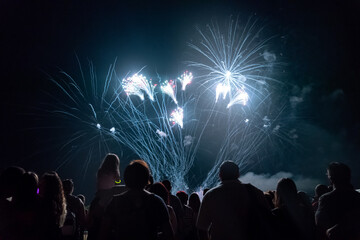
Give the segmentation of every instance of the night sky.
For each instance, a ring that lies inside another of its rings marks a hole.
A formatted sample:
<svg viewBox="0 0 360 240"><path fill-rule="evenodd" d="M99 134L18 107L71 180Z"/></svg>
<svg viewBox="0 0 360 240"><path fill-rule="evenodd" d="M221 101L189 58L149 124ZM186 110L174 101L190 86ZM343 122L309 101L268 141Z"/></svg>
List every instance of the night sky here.
<svg viewBox="0 0 360 240"><path fill-rule="evenodd" d="M175 77L185 70L190 50L187 43L197 40L196 26L204 26L214 20L224 22L232 16L243 22L252 17L265 26L267 35L274 36L272 49L281 63L275 77L287 86L289 96L301 96L303 101L296 107L296 126L298 137L297 147L284 149L283 154L272 155L271 145L266 151L269 157L250 169L255 175L268 178L280 172L292 173L294 178L326 183L326 165L332 161L346 162L352 169L354 186L360 189L360 107L360 101L358 96L360 76L360 3L356 1L215 1L146 1L142 0L124 1L53 1L37 0L33 1L6 0L0 2L0 48L1 110L1 169L11 165L18 165L41 174L45 171L57 169L61 157L53 144L64 133L58 130L38 128L44 120L36 114L43 103L48 101L47 94L56 94L57 90L48 81L50 75L56 75L60 68L76 77L80 75L77 56L85 69L90 60L95 67L99 79L106 75L109 66L117 59L117 71L123 73L134 72L145 66L152 73L156 72L163 77ZM82 192L91 197L95 190L95 174L101 159L91 162L84 178L82 173L83 161L81 157L57 170L62 178L74 178L78 193ZM121 170L136 156L125 148L114 152L121 156ZM196 174L203 173L206 160L198 160L192 172Z"/></svg>

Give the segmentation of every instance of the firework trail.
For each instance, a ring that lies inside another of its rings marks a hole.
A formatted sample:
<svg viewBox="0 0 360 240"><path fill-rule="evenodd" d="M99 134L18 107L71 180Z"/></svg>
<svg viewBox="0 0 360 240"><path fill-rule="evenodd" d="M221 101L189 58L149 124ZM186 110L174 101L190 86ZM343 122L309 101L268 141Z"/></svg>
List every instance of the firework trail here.
<svg viewBox="0 0 360 240"><path fill-rule="evenodd" d="M50 81L59 90L55 93L48 93L50 100L46 101L43 105L39 115L46 119L46 123L39 128L51 129L55 135L56 131L61 131L56 138L56 143L53 148L58 152L58 159L61 163L57 165L57 170L63 167L76 159L87 159L83 162L83 168L84 176L91 161L97 160L101 160L106 153L110 152L111 146L119 147L118 142L114 141L113 134L116 130L111 124L109 116L111 109L110 103L114 96L111 85L114 71L115 63L110 66L107 74L104 80L98 81L95 70L91 62L89 64L89 71L88 75L84 73L78 59L80 71L80 77L77 81L69 74L61 70L57 76L49 76ZM48 141L53 141L49 138Z"/></svg>
<svg viewBox="0 0 360 240"><path fill-rule="evenodd" d="M128 94L127 89L135 89L130 85L136 83L125 81L126 87L116 89L116 100L112 105L112 109L111 120L117 130L113 137L120 143L126 146L149 164L155 181L159 181L167 177L174 184L174 190L184 189L188 189L187 182L185 178L192 166L199 146L199 141L194 141L200 137L196 132L196 127L184 121L184 110L190 117L192 109L186 109L194 100L191 96L187 98L185 102L179 103L176 99L176 82L172 81L166 81L160 85L160 91L154 91L153 97L153 101L147 101L142 98L138 99L130 96L139 94ZM121 85L124 86L124 79Z"/></svg>

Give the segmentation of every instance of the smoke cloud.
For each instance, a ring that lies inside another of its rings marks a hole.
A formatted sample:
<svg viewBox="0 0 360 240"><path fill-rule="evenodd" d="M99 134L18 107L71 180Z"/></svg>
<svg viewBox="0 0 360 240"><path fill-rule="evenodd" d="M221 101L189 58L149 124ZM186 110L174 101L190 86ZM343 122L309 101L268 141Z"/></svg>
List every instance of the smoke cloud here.
<svg viewBox="0 0 360 240"><path fill-rule="evenodd" d="M313 194L315 186L321 182L320 180L312 178L299 175L295 175L289 172L279 172L273 175L269 174L256 174L252 172L249 172L239 178L244 183L250 183L263 191L276 190L276 187L279 180L283 178L290 178L295 181L298 191L303 191L307 192L310 196Z"/></svg>

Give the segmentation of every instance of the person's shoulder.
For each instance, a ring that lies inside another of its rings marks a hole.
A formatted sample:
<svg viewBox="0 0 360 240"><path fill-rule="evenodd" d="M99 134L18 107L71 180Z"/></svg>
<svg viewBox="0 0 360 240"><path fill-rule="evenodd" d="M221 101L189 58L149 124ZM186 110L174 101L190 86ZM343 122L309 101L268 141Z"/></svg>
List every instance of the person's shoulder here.
<svg viewBox="0 0 360 240"><path fill-rule="evenodd" d="M333 201L333 199L337 197L338 193L334 190L333 191L323 194L319 199L319 204L323 204L322 205L327 203Z"/></svg>
<svg viewBox="0 0 360 240"><path fill-rule="evenodd" d="M146 198L152 201L164 203L165 207L166 206L163 200L162 199L162 198L155 194L145 191L144 191L146 194Z"/></svg>

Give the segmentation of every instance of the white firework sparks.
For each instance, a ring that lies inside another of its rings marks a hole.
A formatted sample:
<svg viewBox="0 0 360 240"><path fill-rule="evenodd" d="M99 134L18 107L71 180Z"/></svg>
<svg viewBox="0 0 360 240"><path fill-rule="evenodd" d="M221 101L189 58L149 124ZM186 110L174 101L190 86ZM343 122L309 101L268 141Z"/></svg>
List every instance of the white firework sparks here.
<svg viewBox="0 0 360 240"><path fill-rule="evenodd" d="M168 80L170 81L165 81L160 87L162 92L166 94L172 98L176 105L177 104L178 104L176 97L176 85L174 81L172 80Z"/></svg>
<svg viewBox="0 0 360 240"><path fill-rule="evenodd" d="M181 82L182 86L182 90L184 91L186 90L186 86L190 84L192 82L193 78L193 76L191 72L185 71L187 72L185 72L177 79Z"/></svg>
<svg viewBox="0 0 360 240"><path fill-rule="evenodd" d="M139 96L141 100L144 100L144 92L146 93L151 101L154 101L154 90L155 86L153 85L152 85L151 81L146 79L146 77L141 74L136 73L131 77L129 77L125 79L123 79L122 84L122 86L127 95L134 95Z"/></svg>
<svg viewBox="0 0 360 240"><path fill-rule="evenodd" d="M175 110L174 109L170 115L169 121L173 123L174 125L177 124L182 128L183 128L183 109L181 107L177 107Z"/></svg>
<svg viewBox="0 0 360 240"><path fill-rule="evenodd" d="M238 90L235 96L232 98L227 106L227 108L229 108L233 105L238 104L240 104L244 106L246 105L249 99L249 97L246 91L242 89L238 89Z"/></svg>

